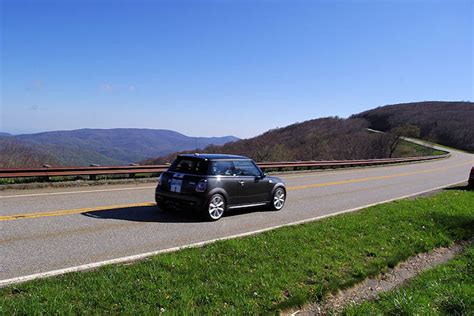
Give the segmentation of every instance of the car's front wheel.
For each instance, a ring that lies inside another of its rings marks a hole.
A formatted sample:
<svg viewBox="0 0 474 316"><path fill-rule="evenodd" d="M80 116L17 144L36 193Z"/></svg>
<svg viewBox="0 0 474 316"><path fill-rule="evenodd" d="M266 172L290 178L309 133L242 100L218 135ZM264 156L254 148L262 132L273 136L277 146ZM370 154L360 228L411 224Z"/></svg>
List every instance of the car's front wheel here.
<svg viewBox="0 0 474 316"><path fill-rule="evenodd" d="M220 194L214 194L210 198L206 208L203 211L204 218L211 221L216 221L220 219L223 215L226 208L226 202L224 197Z"/></svg>
<svg viewBox="0 0 474 316"><path fill-rule="evenodd" d="M286 193L285 189L280 187L276 189L272 196L271 205L270 203L270 208L275 211L278 211L282 209L285 203L286 199Z"/></svg>

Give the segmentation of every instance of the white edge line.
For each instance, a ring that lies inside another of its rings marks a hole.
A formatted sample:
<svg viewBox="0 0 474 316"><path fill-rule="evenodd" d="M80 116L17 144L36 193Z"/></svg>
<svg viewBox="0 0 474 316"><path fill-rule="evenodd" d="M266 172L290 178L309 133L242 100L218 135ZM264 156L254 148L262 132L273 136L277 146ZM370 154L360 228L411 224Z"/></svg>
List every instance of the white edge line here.
<svg viewBox="0 0 474 316"><path fill-rule="evenodd" d="M329 214L319 216L294 222L270 227L249 232L198 242L186 245L169 248L140 254L102 261L66 268L39 273L7 279L0 280L0 288L10 285L45 278L56 276L68 273L89 270L107 265L125 263L141 260L153 256L189 248L196 248L220 241L249 236L273 230L284 227L303 224L346 213L352 212L367 208L381 204L412 197L433 191L460 184L467 182L465 180L437 187L411 194L378 202L350 209L344 210Z"/></svg>

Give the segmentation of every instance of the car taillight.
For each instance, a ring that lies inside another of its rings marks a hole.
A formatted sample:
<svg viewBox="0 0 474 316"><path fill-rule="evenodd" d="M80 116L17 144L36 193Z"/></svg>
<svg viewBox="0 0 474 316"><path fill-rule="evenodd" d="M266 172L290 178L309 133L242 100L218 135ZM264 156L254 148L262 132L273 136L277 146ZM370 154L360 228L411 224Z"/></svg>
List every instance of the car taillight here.
<svg viewBox="0 0 474 316"><path fill-rule="evenodd" d="M203 179L201 180L196 184L195 191L198 192L204 192L207 188L207 180Z"/></svg>

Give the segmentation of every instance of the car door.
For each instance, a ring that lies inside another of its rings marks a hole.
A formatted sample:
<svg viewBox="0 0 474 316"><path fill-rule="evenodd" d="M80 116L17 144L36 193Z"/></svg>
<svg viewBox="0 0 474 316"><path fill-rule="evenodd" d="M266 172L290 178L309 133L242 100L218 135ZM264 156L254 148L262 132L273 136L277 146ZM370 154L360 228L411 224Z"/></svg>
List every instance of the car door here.
<svg viewBox="0 0 474 316"><path fill-rule="evenodd" d="M236 175L226 175L219 178L220 183L221 181L221 187L226 191L228 198L228 205L231 206L240 205L246 203L245 192L245 180L243 177Z"/></svg>
<svg viewBox="0 0 474 316"><path fill-rule="evenodd" d="M236 173L233 161L229 160L217 160L211 162L211 174L217 176L217 180L219 184L219 186L225 190L227 194L228 202L227 200L229 206L240 205L245 203L245 193L244 180L241 176Z"/></svg>
<svg viewBox="0 0 474 316"><path fill-rule="evenodd" d="M268 183L267 179L261 177L261 172L255 164L250 160L235 160L234 163L235 171L239 179L238 180L242 190L240 199L242 204L254 204L266 202L268 201L269 193Z"/></svg>

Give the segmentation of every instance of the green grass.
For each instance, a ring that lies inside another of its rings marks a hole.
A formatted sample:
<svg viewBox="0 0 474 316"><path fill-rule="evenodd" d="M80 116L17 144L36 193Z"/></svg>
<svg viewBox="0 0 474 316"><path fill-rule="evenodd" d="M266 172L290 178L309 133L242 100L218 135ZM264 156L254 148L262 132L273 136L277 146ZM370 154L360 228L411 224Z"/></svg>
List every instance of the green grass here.
<svg viewBox="0 0 474 316"><path fill-rule="evenodd" d="M402 140L398 146L394 153L394 157L404 157L425 156L442 155L446 153L446 152L418 144L408 141Z"/></svg>
<svg viewBox="0 0 474 316"><path fill-rule="evenodd" d="M399 201L373 207L358 212L335 217L308 224L282 228L250 237L219 242L200 248L189 249L157 256L136 264L107 266L94 271L69 274L59 277L34 281L6 288L0 290L0 314L51 314L78 313L82 314L99 313L176 313L249 314L273 312L301 305L309 301L320 301L329 293L361 281L367 277L376 275L417 253L424 252L436 247L449 245L454 241L469 238L474 235L474 192L461 190L450 190L431 197Z"/></svg>
<svg viewBox="0 0 474 316"><path fill-rule="evenodd" d="M374 301L365 302L360 305L347 307L342 314L349 315L372 315L379 314L402 315L474 315L474 246L469 246L464 253L448 263L425 272L410 281L407 285L395 290L381 295L378 300Z"/></svg>
<svg viewBox="0 0 474 316"><path fill-rule="evenodd" d="M464 150L452 147L451 147L437 143L433 143L428 141L424 141L426 142L439 147L444 148L449 151L453 150L456 151L464 153L468 153L473 154L474 152L474 151L472 151Z"/></svg>

